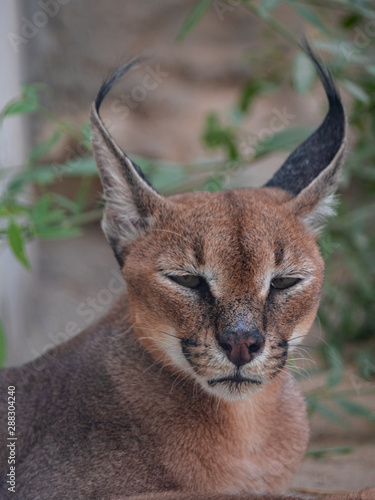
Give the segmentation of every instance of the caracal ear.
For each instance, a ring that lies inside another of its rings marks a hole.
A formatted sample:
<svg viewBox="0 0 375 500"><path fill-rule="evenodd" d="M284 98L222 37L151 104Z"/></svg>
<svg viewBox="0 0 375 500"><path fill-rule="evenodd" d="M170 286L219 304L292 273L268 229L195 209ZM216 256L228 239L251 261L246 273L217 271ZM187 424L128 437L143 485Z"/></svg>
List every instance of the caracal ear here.
<svg viewBox="0 0 375 500"><path fill-rule="evenodd" d="M91 108L90 117L90 125L92 133L92 142L94 155L99 171L104 193L106 204L102 222L102 227L107 240L110 244L121 267L130 245L146 230L153 225L153 216L165 201L146 180L140 168L134 163L129 158L117 145L99 115L99 109L103 100L112 87L124 74L135 66L140 61L134 60L117 70L101 87Z"/></svg>
<svg viewBox="0 0 375 500"><path fill-rule="evenodd" d="M345 112L338 91L330 74L324 65L312 51L309 45L305 42L304 49L313 62L317 70L327 96L329 104L329 109L325 119L318 129L295 150L266 185L268 187L277 187L287 191L295 197L288 202L293 212L304 221L309 230L314 233L318 233L326 217L334 214L334 193L337 187L339 172L345 157L347 127Z"/></svg>

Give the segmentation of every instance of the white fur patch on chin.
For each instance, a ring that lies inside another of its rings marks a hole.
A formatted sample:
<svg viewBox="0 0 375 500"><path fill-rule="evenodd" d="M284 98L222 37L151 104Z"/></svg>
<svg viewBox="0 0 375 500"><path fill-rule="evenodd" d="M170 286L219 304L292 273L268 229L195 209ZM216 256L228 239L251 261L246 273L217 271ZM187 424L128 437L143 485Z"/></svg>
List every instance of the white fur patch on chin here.
<svg viewBox="0 0 375 500"><path fill-rule="evenodd" d="M211 387L206 380L198 379L199 382L203 389L210 394L215 396L219 399L231 402L242 400L246 400L250 398L260 391L262 385L253 384L253 385L248 384L244 387L237 390L232 390L225 384L219 384L214 387Z"/></svg>
<svg viewBox="0 0 375 500"><path fill-rule="evenodd" d="M173 329L168 329L168 333L172 335L168 335L168 339L164 339L159 342L159 346L166 353L173 364L184 372L185 372L187 377L190 377L200 384L203 390L211 395L213 395L222 400L231 401L245 400L252 396L259 391L262 385L252 384L245 384L242 388L239 384L238 389L228 384L222 383L213 387L209 385L208 380L205 379L197 375L183 354L179 340L175 336L171 336L175 334ZM219 374L217 378L221 378Z"/></svg>
<svg viewBox="0 0 375 500"><path fill-rule="evenodd" d="M255 384L247 383L235 385L234 383L220 383L212 387L208 382L209 379L204 378L196 374L194 370L182 352L180 341L174 329L169 327L163 327L162 331L167 334L161 339L155 339L160 349L162 349L174 366L186 373L186 378L190 377L200 384L203 390L211 395L213 395L222 400L229 401L236 401L248 399L258 392L263 386L263 384ZM260 358L266 356L268 351L263 353L257 358L253 359L253 367L258 369L262 364ZM260 381L259 373L248 373L244 372L243 375L246 378L253 378ZM224 368L228 368L225 363L223 369L223 373L217 373L215 378L220 378L224 376L229 375Z"/></svg>
<svg viewBox="0 0 375 500"><path fill-rule="evenodd" d="M303 332L301 329L297 328L292 332L291 338L288 341L288 347L289 353L292 353L298 346L305 337L309 331Z"/></svg>

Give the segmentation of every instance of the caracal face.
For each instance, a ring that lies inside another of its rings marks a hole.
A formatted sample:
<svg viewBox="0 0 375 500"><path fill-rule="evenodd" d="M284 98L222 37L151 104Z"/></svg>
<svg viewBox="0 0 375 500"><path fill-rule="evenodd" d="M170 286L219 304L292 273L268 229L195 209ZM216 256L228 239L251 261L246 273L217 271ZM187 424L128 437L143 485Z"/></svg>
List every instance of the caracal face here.
<svg viewBox="0 0 375 500"><path fill-rule="evenodd" d="M144 178L142 171L115 143L99 114L101 103L114 83L137 64L135 60L121 68L103 85L91 110L91 128L93 135L93 147L102 182L106 204L102 226L107 239L114 251L128 286L130 319L136 336L155 363L175 374L177 382L189 378L199 383L204 390L227 400L246 398L277 376L282 377L288 353L308 331L316 315L323 279L323 263L315 240L326 217L333 214L332 208L340 170L345 157L346 143L346 118L339 94L329 73L307 46L328 98L329 110L321 126L295 150L263 188L255 189L246 188L216 193L197 192L164 198Z"/></svg>
<svg viewBox="0 0 375 500"><path fill-rule="evenodd" d="M245 398L271 380L283 370L290 350L308 331L317 311L323 278L323 263L314 238L286 202L291 197L281 190L264 189L241 189L216 193L194 193L171 197L172 204L156 215L154 226L143 238L134 243L127 257L123 271L128 287L133 320L141 342L154 358L193 377L207 391L225 399ZM241 356L241 351L234 353L230 343L240 335L248 339L249 355ZM183 283L176 282L182 276Z"/></svg>

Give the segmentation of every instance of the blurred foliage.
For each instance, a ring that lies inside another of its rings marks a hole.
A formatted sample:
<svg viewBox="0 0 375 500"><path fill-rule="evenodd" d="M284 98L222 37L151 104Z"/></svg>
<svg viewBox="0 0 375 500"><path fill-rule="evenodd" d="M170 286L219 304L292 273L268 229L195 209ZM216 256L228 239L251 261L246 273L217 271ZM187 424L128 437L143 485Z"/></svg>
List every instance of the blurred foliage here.
<svg viewBox="0 0 375 500"><path fill-rule="evenodd" d="M349 453L353 450L353 446L337 446L339 447L335 447L319 448L309 449L306 454L306 456L318 459L328 456L345 454Z"/></svg>
<svg viewBox="0 0 375 500"><path fill-rule="evenodd" d="M307 346L303 344L298 346L287 362L290 370L297 380L309 380L320 375L325 381L324 383L314 384L312 388L304 390L304 394L307 405L308 415L312 417L316 413L337 425L347 428L351 426L350 417L362 418L371 423L375 423L375 412L363 404L364 395L373 394L375 389L372 380L374 372L357 374L351 371L345 373L345 361L339 349L324 340L325 354L330 368L322 367L306 368L295 362L302 358L306 367L312 364L306 365Z"/></svg>
<svg viewBox="0 0 375 500"><path fill-rule="evenodd" d="M372 0L199 0L183 24L178 39L183 40L210 9L214 9L222 21L236 9L245 9L257 17L264 27L264 49L245 54L253 72L244 85L237 100L224 118L213 111L208 114L203 125L202 140L208 149L221 156L220 160L209 159L185 165L134 158L157 189L166 194L196 189L216 190L226 188L228 177L258 160L279 151L289 152L312 132L308 127L291 127L286 122L284 129L262 136L250 135L243 125L255 102L261 97L280 92L292 84L298 93L305 94L311 90L317 79L315 69L300 47L299 39L278 17L278 8L291 9L301 20L313 46L322 52L348 99L348 116L352 135L350 149L340 190L341 203L338 208L338 216L331 221L320 241L321 249L326 262L327 275L319 317L325 333L326 342L322 349L329 371L326 386L306 394L310 413L316 412L341 425L347 425L342 412L374 421L374 414L351 398L353 394L337 389L343 377L344 356L350 356L356 363L358 375L370 381L375 375L375 354L369 347L374 343L375 321L375 140L375 13ZM75 236L83 224L100 218L101 206L86 211L86 197L97 170L91 154L89 131L87 123L79 130L69 123L56 120L39 102L40 86L32 85L24 88L22 96L7 105L0 115L1 121L14 114L42 113L52 123L54 129L50 137L36 145L30 152L26 168L15 176L5 169L0 170L7 186L0 196L0 238L7 239L9 246L22 265L29 267L25 242L33 238L54 238ZM41 161L66 137L71 137L82 147L64 164L47 164ZM73 199L56 194L48 187L72 175L79 180L79 186ZM4 356L4 335L0 325L0 363ZM37 186L37 195L30 190L30 186ZM326 453L318 449L316 456ZM294 50L285 50L289 44Z"/></svg>

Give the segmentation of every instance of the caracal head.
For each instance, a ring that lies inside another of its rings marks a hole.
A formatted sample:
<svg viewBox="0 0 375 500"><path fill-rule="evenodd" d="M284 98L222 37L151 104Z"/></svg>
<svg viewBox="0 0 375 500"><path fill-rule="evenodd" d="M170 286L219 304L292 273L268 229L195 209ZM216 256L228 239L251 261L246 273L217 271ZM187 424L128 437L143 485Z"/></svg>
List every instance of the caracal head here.
<svg viewBox="0 0 375 500"><path fill-rule="evenodd" d="M345 151L346 120L340 98L331 77L320 61L307 49L318 71L329 101L329 110L323 124L292 153L266 186L258 189L244 188L213 193L197 192L165 198L158 194L145 178L140 170L115 143L99 116L100 104L114 82L135 65L135 61L120 69L101 89L91 111L94 152L100 173L106 200L103 229L121 267L128 286L131 320L140 342L153 358L170 371L192 377L207 391L223 399L232 400L249 396L275 377L282 376L288 353L308 331L316 315L323 281L324 265L315 241L326 216L332 214L332 201Z"/></svg>

